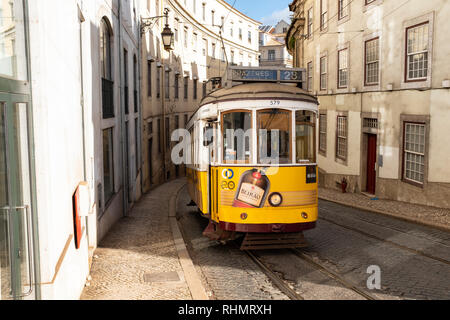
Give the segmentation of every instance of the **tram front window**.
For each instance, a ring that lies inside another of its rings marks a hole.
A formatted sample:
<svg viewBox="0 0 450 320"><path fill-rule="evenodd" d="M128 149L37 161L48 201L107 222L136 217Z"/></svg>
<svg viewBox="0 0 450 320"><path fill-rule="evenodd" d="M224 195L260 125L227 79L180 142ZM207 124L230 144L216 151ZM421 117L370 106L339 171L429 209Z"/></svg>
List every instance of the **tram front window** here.
<svg viewBox="0 0 450 320"><path fill-rule="evenodd" d="M258 115L257 119L259 132L258 133L259 138L258 151L258 162L262 164L287 164L292 163L291 150L291 122L292 112L286 110L274 109L258 111Z"/></svg>
<svg viewBox="0 0 450 320"><path fill-rule="evenodd" d="M252 116L250 111L241 111L237 112L232 112L224 113L222 121L224 147L223 150L223 155L224 163L230 164L249 163L251 158L251 140Z"/></svg>
<svg viewBox="0 0 450 320"><path fill-rule="evenodd" d="M315 142L315 136L316 132L315 130L316 116L314 112L303 110L305 111L296 111L296 159L297 163L316 163Z"/></svg>

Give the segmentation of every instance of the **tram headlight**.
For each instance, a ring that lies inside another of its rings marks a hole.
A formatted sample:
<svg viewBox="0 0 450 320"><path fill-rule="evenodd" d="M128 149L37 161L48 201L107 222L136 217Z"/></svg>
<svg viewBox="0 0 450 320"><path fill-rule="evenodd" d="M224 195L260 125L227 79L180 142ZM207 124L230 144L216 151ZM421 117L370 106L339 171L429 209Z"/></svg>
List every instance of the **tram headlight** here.
<svg viewBox="0 0 450 320"><path fill-rule="evenodd" d="M283 199L281 194L276 192L277 193L272 193L269 197L269 202L271 206L276 207L280 206L282 203Z"/></svg>

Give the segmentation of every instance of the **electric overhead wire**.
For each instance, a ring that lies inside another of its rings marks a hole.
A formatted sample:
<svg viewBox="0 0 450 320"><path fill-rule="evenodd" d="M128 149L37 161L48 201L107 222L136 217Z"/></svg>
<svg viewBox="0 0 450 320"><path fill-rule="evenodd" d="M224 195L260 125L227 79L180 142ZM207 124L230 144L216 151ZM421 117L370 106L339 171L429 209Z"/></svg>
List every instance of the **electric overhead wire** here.
<svg viewBox="0 0 450 320"><path fill-rule="evenodd" d="M400 5L394 9L384 15L381 19L382 22L386 17L387 17L411 1L412 0L406 0ZM360 36L361 32L358 32L358 34L350 39L348 42L349 44L359 36ZM338 51L338 50L336 47L334 50L327 54L327 57L330 56ZM332 19L337 16L337 14L327 20L327 23ZM347 6L351 4L354 0L351 0L347 5ZM317 30L315 31L320 30L320 26ZM325 33L323 34L328 34L329 32Z"/></svg>
<svg viewBox="0 0 450 320"><path fill-rule="evenodd" d="M206 27L210 26L213 27L219 27L219 35L220 41L222 45L222 52L223 52L226 64L226 67L222 76L222 79L226 74L227 70L229 66L229 61L227 53L225 49L225 45L224 38L222 34L224 30L224 26L230 15L232 10L236 8L235 7L237 0L234 0L233 4L228 8L228 12L226 17L221 25L217 25L213 24L212 25L208 24L199 23L201 26ZM187 19L183 18L183 21L177 23L184 24L189 24L196 27L197 25L194 24ZM172 7L179 15L183 15L170 0L169 2ZM219 60L219 77L221 73L221 62L224 60L221 58L217 60Z"/></svg>
<svg viewBox="0 0 450 320"><path fill-rule="evenodd" d="M406 4L412 0L407 0L404 2L396 8L389 12L384 15L381 19L382 22L386 17L390 15L402 7ZM349 45L354 40L361 34L359 32L357 35L352 38L348 41ZM337 48L332 51L330 51L332 52L326 55L329 56L330 56L338 51L338 49ZM353 1L355 0L351 0Z"/></svg>

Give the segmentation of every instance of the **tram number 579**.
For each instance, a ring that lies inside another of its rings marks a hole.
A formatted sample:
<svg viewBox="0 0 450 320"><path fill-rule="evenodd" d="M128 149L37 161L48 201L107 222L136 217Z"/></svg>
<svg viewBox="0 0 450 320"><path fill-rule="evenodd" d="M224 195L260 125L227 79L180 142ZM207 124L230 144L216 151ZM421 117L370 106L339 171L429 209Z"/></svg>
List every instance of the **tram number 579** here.
<svg viewBox="0 0 450 320"><path fill-rule="evenodd" d="M280 106L281 102L280 100L271 100L270 102L270 106Z"/></svg>

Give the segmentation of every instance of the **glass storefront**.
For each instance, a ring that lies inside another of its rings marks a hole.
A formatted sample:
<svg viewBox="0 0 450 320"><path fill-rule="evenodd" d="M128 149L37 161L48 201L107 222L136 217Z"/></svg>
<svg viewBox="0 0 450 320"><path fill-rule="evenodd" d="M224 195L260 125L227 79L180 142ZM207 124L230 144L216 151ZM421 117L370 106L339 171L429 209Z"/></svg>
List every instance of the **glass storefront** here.
<svg viewBox="0 0 450 320"><path fill-rule="evenodd" d="M32 184L31 145L30 141L32 132L30 114L30 91L29 93L27 50L24 3L22 0L0 0L0 300L23 299L31 299L35 298L33 227Z"/></svg>

